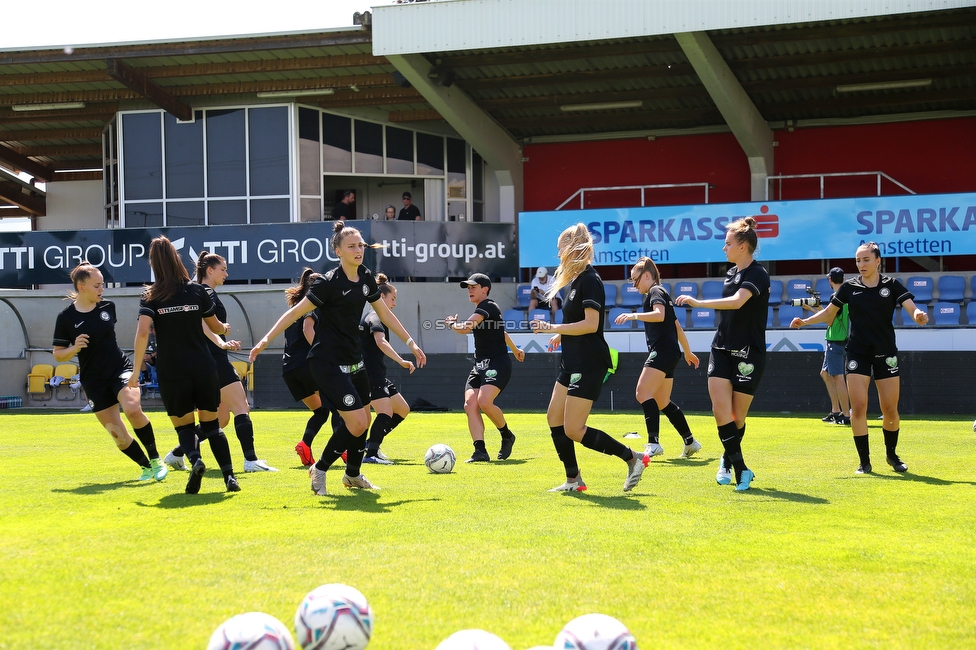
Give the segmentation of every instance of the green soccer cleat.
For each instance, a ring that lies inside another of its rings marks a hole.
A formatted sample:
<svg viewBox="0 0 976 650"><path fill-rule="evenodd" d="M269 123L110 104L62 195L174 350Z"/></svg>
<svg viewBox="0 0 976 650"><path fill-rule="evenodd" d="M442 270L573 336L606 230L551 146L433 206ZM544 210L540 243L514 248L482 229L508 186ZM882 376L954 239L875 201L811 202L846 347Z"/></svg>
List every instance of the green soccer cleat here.
<svg viewBox="0 0 976 650"><path fill-rule="evenodd" d="M152 477L157 481L162 481L167 476L169 471L165 464L161 462L159 458L150 459L151 465Z"/></svg>

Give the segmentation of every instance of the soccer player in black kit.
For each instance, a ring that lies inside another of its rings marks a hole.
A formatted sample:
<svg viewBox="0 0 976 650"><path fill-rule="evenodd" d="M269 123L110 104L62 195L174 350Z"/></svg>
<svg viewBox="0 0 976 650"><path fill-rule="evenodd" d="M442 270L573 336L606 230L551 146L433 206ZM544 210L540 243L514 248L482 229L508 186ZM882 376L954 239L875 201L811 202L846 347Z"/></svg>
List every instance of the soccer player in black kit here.
<svg viewBox="0 0 976 650"><path fill-rule="evenodd" d="M562 347L560 367L547 412L547 419L555 449L564 466L567 481L549 491L554 492L587 490L576 461L575 442L595 451L618 457L627 463L628 469L623 490L630 491L637 485L649 460L643 453L635 452L603 431L587 426L586 422L594 402L599 396L605 376L612 363L608 346L603 335L605 292L602 280L591 265L593 258L593 240L584 223L579 223L564 230L558 237L557 246L560 263L554 275L553 285L545 296L550 300L564 287L569 287L563 306L564 323L558 324L534 320L530 324L534 333L549 331L556 333L550 340L550 348Z"/></svg>
<svg viewBox="0 0 976 650"><path fill-rule="evenodd" d="M220 431L217 413L220 401L220 389L215 362L208 349L208 339L227 351L241 349L238 341L224 341L215 334L225 332L224 324L215 317L215 306L204 287L191 281L176 249L168 239L161 236L152 240L149 250L150 264L157 280L145 290L140 303L139 317L134 344L134 367L140 367L146 350L151 325L155 327L157 346L156 367L160 393L167 413L176 429L180 446L191 463L190 475L186 487L186 493L195 494L199 492L206 467L200 456L197 442L207 440L222 472L227 492L241 491L234 473L230 451L225 435ZM138 388L138 378L133 375L129 380L129 387ZM207 324L210 335L205 335L202 323Z"/></svg>
<svg viewBox="0 0 976 650"><path fill-rule="evenodd" d="M207 344L216 364L220 388L220 405L218 411L218 419L222 431L230 422L230 413L234 414L235 433L240 443L245 460L244 469L245 473L268 471L273 472L278 470L257 457L254 445L253 425L249 416L250 408L242 381L229 359L227 350L219 347L212 341ZM208 294L215 306L215 316L223 324L224 330L220 337L225 340L231 329L227 319L227 312L215 289L222 286L228 276L226 260L221 256L205 250L199 254L196 266L196 282L206 288ZM181 464L182 449L178 446L167 455L166 462L173 464Z"/></svg>
<svg viewBox="0 0 976 650"><path fill-rule="evenodd" d="M461 288L467 289L470 302L476 305L475 312L464 321L459 321L457 314L444 318L445 324L458 334L474 333L475 364L468 376L464 391L464 408L475 451L467 462L490 462L490 457L485 446L483 412L490 419L501 435L501 443L497 458L502 461L510 457L515 440L515 436L508 427L504 413L494 402L507 385L511 377L512 365L508 353L509 348L520 363L524 360L524 351L518 348L507 332L500 308L494 301L488 298L491 288L491 279L483 273L475 273L467 280L460 283Z"/></svg>
<svg viewBox="0 0 976 650"><path fill-rule="evenodd" d="M860 461L856 474L872 473L870 458L867 418L868 390L873 373L883 417L882 424L887 463L897 472L906 472L908 468L897 454L900 420L898 405L900 393L900 379L895 334L892 322L894 311L900 305L918 326L928 323L928 312L917 307L912 293L897 279L881 274L881 254L877 243L869 242L857 247L855 261L860 276L843 283L825 308L806 319L796 318L790 323L793 328L822 322L829 323L846 303L851 327L847 349L847 381L851 404L851 422L855 445Z"/></svg>
<svg viewBox="0 0 976 650"><path fill-rule="evenodd" d="M389 329L380 319L375 310L371 309L363 316L362 325L363 357L370 383L370 406L377 415L371 425L366 452L362 462L377 464L394 464L380 450L383 441L410 413L409 406L397 387L386 375L385 356L389 358L412 374L416 369L415 363L402 358L389 342ZM385 274L379 272L376 276L377 287L382 300L391 311L396 307L397 291Z"/></svg>
<svg viewBox="0 0 976 650"><path fill-rule="evenodd" d="M641 257L631 270L631 282L643 296L641 312L619 314L615 321L618 325L630 321L641 321L644 325L646 342L649 354L637 383L636 398L643 410L648 439L644 452L648 458L664 454L663 449L659 441L660 423L660 413L664 412L684 441L684 450L680 457L689 458L701 449L701 444L694 438L683 412L671 399L674 371L684 351L684 358L688 365L698 368L700 359L690 350L688 341L683 329L677 321L671 296L660 284L660 275L655 263L649 257Z"/></svg>
<svg viewBox="0 0 976 650"><path fill-rule="evenodd" d="M84 262L72 270L70 276L74 290L67 295L73 302L57 316L53 338L53 356L58 363L65 362L78 355L80 380L96 418L110 434L119 450L142 468L141 481L153 480L162 481L169 471L160 461L151 423L142 410L139 389L127 385L134 366L118 346L115 330L117 320L114 302L102 299L104 285L102 273L96 267ZM120 405L140 442L145 446L145 451L129 434L119 412Z"/></svg>
<svg viewBox="0 0 976 650"><path fill-rule="evenodd" d="M756 474L746 466L740 445L745 432L746 418L764 369L766 351L765 334L770 288L769 272L753 258L758 242L755 218L747 217L728 224L723 249L731 266L727 271L721 299L699 300L687 295L677 296L674 304L715 309L717 330L712 343L708 368L708 388L719 435L725 451L715 480L722 485L731 484L734 472L737 492L748 490Z"/></svg>
<svg viewBox="0 0 976 650"><path fill-rule="evenodd" d="M312 373L321 395L339 410L343 424L333 434L323 451L320 458L309 470L313 494L327 495L325 483L326 471L348 448L348 458L342 484L349 488L379 489L360 473L365 446L361 438L369 427L370 386L363 360L360 320L367 300L372 304L382 322L404 341L415 357L417 368L426 364L425 354L382 300L372 273L362 263L366 246L359 231L336 221L332 244L341 264L314 280L305 297L281 316L273 327L251 350L249 357L251 363L271 340L284 332L288 326L313 309L317 309L318 333L309 353L309 361Z"/></svg>

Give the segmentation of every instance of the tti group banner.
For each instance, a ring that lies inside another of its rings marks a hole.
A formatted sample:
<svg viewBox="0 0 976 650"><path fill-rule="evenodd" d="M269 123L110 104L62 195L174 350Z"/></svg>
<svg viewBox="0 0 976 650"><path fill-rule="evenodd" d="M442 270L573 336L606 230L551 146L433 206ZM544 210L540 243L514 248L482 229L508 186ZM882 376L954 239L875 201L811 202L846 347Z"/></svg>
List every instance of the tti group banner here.
<svg viewBox="0 0 976 650"><path fill-rule="evenodd" d="M819 200L536 212L524 212L519 215L518 245L520 267L553 266L557 265L556 240L562 229L583 221L594 238L596 265L632 264L644 255L659 263L726 262L723 248L726 224L741 217L754 216L758 223L759 247L758 260L785 260L853 258L858 245L871 240L879 244L883 257L958 255L976 255L976 193L961 194L917 195Z"/></svg>
<svg viewBox="0 0 976 650"><path fill-rule="evenodd" d="M338 260L331 246L332 222L162 228L0 233L0 287L24 287L36 284L69 284L69 273L77 264L86 261L100 268L106 282L151 283L148 253L151 240L160 234L168 237L180 251L185 265L192 274L199 251L206 250L222 255L227 261L230 280L295 279L306 266L321 272L337 266ZM368 249L364 263L372 270L394 276L431 277L468 276L476 271L495 276L514 276L517 272L514 224L438 222L383 222L359 221L348 223L360 230L366 242L375 247Z"/></svg>

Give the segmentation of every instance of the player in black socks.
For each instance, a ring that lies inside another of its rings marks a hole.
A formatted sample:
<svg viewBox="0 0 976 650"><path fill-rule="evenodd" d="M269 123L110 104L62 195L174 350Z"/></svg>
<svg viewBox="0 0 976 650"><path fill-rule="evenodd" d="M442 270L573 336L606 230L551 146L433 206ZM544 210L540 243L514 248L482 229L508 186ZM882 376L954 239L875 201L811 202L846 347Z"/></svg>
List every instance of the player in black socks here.
<svg viewBox="0 0 976 650"><path fill-rule="evenodd" d="M312 415L307 422L302 439L295 448L303 466L309 467L315 462L311 449L311 444L323 425L327 422L331 411L334 418L340 418L338 412L329 405L323 403L309 366L307 357L315 338L316 315L314 311L291 324L284 332L284 349L282 361L282 376L291 394L296 401L301 401L312 411ZM285 290L286 297L289 307L295 306L305 295L312 282L318 275L311 268L305 268L299 280L298 284Z"/></svg>
<svg viewBox="0 0 976 650"><path fill-rule="evenodd" d="M713 339L708 367L708 388L721 442L725 451L715 480L720 484L730 484L734 470L737 491L748 490L756 474L746 466L740 446L745 432L746 418L764 369L766 352L765 335L770 288L768 271L753 258L758 244L755 218L747 217L728 224L723 250L732 266L727 271L721 299L699 300L687 295L677 296L674 304L715 309L717 331Z"/></svg>
<svg viewBox="0 0 976 650"><path fill-rule="evenodd" d="M643 410L648 439L644 452L648 458L664 454L659 441L660 413L663 412L684 440L684 450L680 458L689 458L701 449L701 444L694 438L683 412L671 399L674 371L684 351L684 358L688 365L698 368L700 360L690 349L686 335L676 318L672 298L660 284L660 274L653 260L647 257L641 257L631 270L631 282L644 297L641 312L620 314L615 321L619 325L631 320L643 322L649 355L637 383L636 397Z"/></svg>
<svg viewBox="0 0 976 650"><path fill-rule="evenodd" d="M251 350L249 357L251 363L271 340L284 332L288 326L312 310L317 309L318 322L316 339L309 353L309 363L320 394L338 409L342 417L342 426L335 430L318 461L309 469L312 491L319 495L326 495L325 477L327 469L348 449L348 458L342 484L350 488L378 489L360 471L365 446L362 439L369 426L370 385L363 361L360 321L366 301L371 302L381 321L406 343L415 357L417 368L425 365L426 357L396 317L382 300L372 273L362 263L366 246L359 231L338 220L335 224L332 244L341 264L314 280L307 293L298 303L283 314L269 332Z"/></svg>
<svg viewBox="0 0 976 650"><path fill-rule="evenodd" d="M579 442L589 449L618 457L627 463L628 469L623 491L630 491L637 485L649 459L642 453L633 451L603 431L587 426L586 422L594 402L599 396L605 376L612 363L608 346L603 335L605 292L602 280L591 265L593 258L593 240L584 223L579 223L564 230L558 237L557 247L560 263L554 275L554 283L545 296L551 300L561 288L569 286L563 305L564 322L559 324L533 320L530 324L534 333L555 332L549 343L551 348L562 347L560 367L547 412L547 419L556 451L565 468L566 482L549 491L555 492L587 490L576 460L575 443Z"/></svg>
<svg viewBox="0 0 976 650"><path fill-rule="evenodd" d="M410 413L409 406L397 387L386 376L385 356L389 358L412 374L416 368L413 362L403 359L389 343L389 329L380 319L375 310L370 309L362 319L363 356L370 385L370 406L377 415L371 425L363 462L377 464L394 464L379 449L387 435L401 423ZM379 273L376 277L376 283L382 300L391 311L396 307L397 291L385 274Z"/></svg>
<svg viewBox="0 0 976 650"><path fill-rule="evenodd" d="M119 450L142 468L141 481L163 480L169 471L160 461L151 423L141 408L139 388L129 388L128 382L134 366L118 346L115 329L117 320L114 302L102 299L104 285L102 273L95 267L87 263L82 263L73 269L70 276L74 289L67 297L73 302L57 316L53 337L53 357L59 364L78 356L80 381L96 418L110 434ZM120 405L140 442L145 446L145 453L140 444L134 441L121 419L119 409Z"/></svg>
<svg viewBox="0 0 976 650"><path fill-rule="evenodd" d="M900 393L900 379L895 334L892 320L895 309L900 305L918 326L928 323L928 313L914 304L914 296L899 280L882 274L880 249L876 243L869 242L857 247L855 261L859 275L841 285L828 304L820 311L806 319L796 318L790 323L793 328L821 322L829 323L845 304L848 308L850 331L847 349L847 380L851 406L851 422L855 446L860 460L856 474L871 473L867 419L868 391L873 373L883 417L883 431L887 463L897 472L906 472L908 468L897 454L900 420L898 405Z"/></svg>
<svg viewBox="0 0 976 650"><path fill-rule="evenodd" d="M515 436L508 427L504 413L494 402L510 381L512 366L508 353L509 348L520 363L524 360L524 351L519 349L506 331L501 311L497 304L488 298L491 288L491 280L486 274L475 273L467 280L460 283L461 287L467 289L470 302L476 305L475 312L464 321L459 321L457 314L445 318L444 322L457 334L473 333L475 350L475 364L468 376L464 391L464 409L474 447L473 455L465 462L490 462L490 457L486 449L484 437L485 429L482 413L488 416L501 435L501 443L497 458L503 460L510 457L515 440Z"/></svg>
<svg viewBox="0 0 976 650"><path fill-rule="evenodd" d="M206 468L199 454L198 441L208 440L222 473L227 491L236 492L241 490L234 474L230 451L225 437L219 426L217 413L220 401L220 389L215 362L208 348L208 339L225 350L241 349L238 341L224 341L215 334L226 330L215 314L215 306L204 287L191 281L176 249L166 237L157 237L151 241L149 252L150 265L157 280L145 290L140 303L139 318L134 345L134 366L140 368L146 349L151 324L155 327L157 345L156 367L160 393L167 413L176 429L180 446L192 464L186 488L188 494L198 494ZM133 375L129 380L129 387L137 388L139 380ZM206 323L209 334L205 334L201 323Z"/></svg>

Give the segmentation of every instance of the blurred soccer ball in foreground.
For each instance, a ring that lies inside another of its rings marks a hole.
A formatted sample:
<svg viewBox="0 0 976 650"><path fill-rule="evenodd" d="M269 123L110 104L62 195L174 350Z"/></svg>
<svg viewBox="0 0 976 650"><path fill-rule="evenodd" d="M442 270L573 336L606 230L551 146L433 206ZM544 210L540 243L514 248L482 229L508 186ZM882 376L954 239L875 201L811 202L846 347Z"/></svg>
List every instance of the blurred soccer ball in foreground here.
<svg viewBox="0 0 976 650"><path fill-rule="evenodd" d="M469 629L456 632L440 643L435 650L511 650L510 646L498 636L480 629Z"/></svg>
<svg viewBox="0 0 976 650"><path fill-rule="evenodd" d="M363 650L370 641L373 625L373 614L365 596L355 588L342 584L326 584L315 589L305 596L295 613L295 626L296 638L303 650Z"/></svg>
<svg viewBox="0 0 976 650"><path fill-rule="evenodd" d="M581 616L574 619L568 623L557 636L553 646L562 650L637 650L636 640L624 624L612 617L602 614L595 613Z"/></svg>
<svg viewBox="0 0 976 650"><path fill-rule="evenodd" d="M217 628L210 639L206 650L295 650L295 644L291 634L285 625L273 616L260 612L250 612L231 617Z"/></svg>

